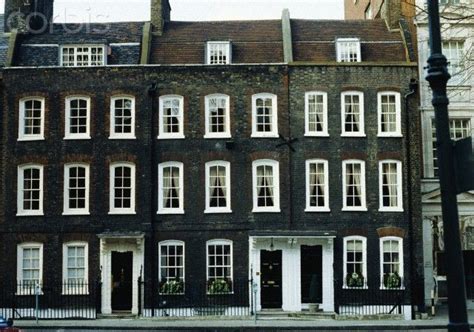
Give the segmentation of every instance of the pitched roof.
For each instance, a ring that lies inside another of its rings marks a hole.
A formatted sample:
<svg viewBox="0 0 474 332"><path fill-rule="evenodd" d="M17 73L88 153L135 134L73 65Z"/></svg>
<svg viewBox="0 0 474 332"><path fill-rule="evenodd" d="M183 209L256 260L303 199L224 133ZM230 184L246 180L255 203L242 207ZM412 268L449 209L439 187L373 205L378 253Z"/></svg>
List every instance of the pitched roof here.
<svg viewBox="0 0 474 332"><path fill-rule="evenodd" d="M402 38L400 32L390 32L383 20L297 20L291 20L294 57L294 61L314 61L319 62L336 61L336 51L335 40L338 38L359 38L361 43L362 62L385 62L406 61L405 50Z"/></svg>
<svg viewBox="0 0 474 332"><path fill-rule="evenodd" d="M232 57L234 63L283 63L283 50L281 26L281 20L261 20L259 21L224 21L202 22L186 22L172 21L168 23L162 36L153 36L151 62L162 64L202 64L204 59L205 43L209 41L232 41Z"/></svg>
<svg viewBox="0 0 474 332"><path fill-rule="evenodd" d="M34 44L46 44L83 43L100 42L105 41L109 43L117 43L140 42L141 39L144 22L115 22L113 23L98 23L82 24L60 23L56 23L52 25L51 30L40 34L28 34L23 37L23 43Z"/></svg>
<svg viewBox="0 0 474 332"><path fill-rule="evenodd" d="M167 23L163 36L153 36L151 59L151 63L162 64L203 64L205 57L205 45L207 41L232 41L232 63L280 63L284 61L283 54L283 42L281 20L262 20L257 21L173 22ZM292 19L291 24L293 45L294 61L309 62L336 62L336 52L335 39L343 37L355 37L360 39L363 62L389 62L406 61L406 52L400 32L390 32L383 20L308 20Z"/></svg>

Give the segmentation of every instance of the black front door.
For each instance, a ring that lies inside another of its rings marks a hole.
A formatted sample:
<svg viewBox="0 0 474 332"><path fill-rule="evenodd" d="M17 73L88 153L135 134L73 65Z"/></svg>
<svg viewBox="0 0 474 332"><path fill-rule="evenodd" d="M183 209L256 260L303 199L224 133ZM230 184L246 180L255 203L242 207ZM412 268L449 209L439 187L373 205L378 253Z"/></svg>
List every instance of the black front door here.
<svg viewBox="0 0 474 332"><path fill-rule="evenodd" d="M303 303L322 303L322 246L301 246L301 297Z"/></svg>
<svg viewBox="0 0 474 332"><path fill-rule="evenodd" d="M474 299L474 251L470 250L471 251L463 251L464 265L465 275L466 287L467 299Z"/></svg>
<svg viewBox="0 0 474 332"><path fill-rule="evenodd" d="M261 253L261 302L262 308L282 308L282 251L266 251L262 250Z"/></svg>
<svg viewBox="0 0 474 332"><path fill-rule="evenodd" d="M133 252L128 252L122 253L116 252L112 252L112 311L130 311L132 308L132 287L133 279L132 275L133 257Z"/></svg>

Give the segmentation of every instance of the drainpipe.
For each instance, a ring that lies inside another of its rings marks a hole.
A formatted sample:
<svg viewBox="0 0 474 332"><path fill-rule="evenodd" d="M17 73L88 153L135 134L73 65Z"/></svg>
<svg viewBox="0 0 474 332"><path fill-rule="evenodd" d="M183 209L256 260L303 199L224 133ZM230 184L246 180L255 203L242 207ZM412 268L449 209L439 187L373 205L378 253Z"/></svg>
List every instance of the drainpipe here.
<svg viewBox="0 0 474 332"><path fill-rule="evenodd" d="M151 99L151 116L150 139L150 170L151 174L150 197L150 212L151 234L151 242L152 240L151 248L152 252L151 257L152 258L151 265L152 272L151 275L151 284L152 294L155 294L157 273L156 263L158 258L157 253L155 230L155 218L157 209L156 204L157 200L155 187L156 188L158 182L157 177L156 139L157 136L154 129L157 122L157 109L156 105L157 99L157 82L152 82L148 89L148 94ZM155 304L153 301L152 310L152 316L155 316ZM154 295L153 300L154 302Z"/></svg>
<svg viewBox="0 0 474 332"><path fill-rule="evenodd" d="M412 173L411 150L411 140L409 108L409 98L415 95L418 89L418 81L415 79L411 79L409 85L409 92L404 95L406 116L405 117L406 137L405 141L406 155L407 181L407 187L409 194L407 205L407 214L409 233L410 234L409 239L410 263L410 276L412 279L410 295L412 306L412 317L414 317L413 303L417 303L418 298L415 295L413 291L415 288L418 291L424 292L424 281L422 287L420 288L418 283L413 286L413 278L415 274L416 267L414 257L414 247L415 245L413 237L413 205L412 194L410 190L412 186ZM421 303L416 305L419 306L418 310L424 313L424 295Z"/></svg>

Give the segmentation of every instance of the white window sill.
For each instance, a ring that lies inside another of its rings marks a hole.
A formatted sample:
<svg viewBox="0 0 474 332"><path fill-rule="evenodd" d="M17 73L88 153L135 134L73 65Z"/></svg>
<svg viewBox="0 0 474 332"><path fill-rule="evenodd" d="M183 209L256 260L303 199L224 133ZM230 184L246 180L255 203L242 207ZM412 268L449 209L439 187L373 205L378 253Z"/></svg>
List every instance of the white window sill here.
<svg viewBox="0 0 474 332"><path fill-rule="evenodd" d="M227 139L232 138L231 134L229 133L224 133L220 134L205 134L203 137L206 139Z"/></svg>
<svg viewBox="0 0 474 332"><path fill-rule="evenodd" d="M316 133L312 133L308 132L304 134L304 137L329 137L330 135L326 132Z"/></svg>
<svg viewBox="0 0 474 332"><path fill-rule="evenodd" d="M378 209L379 212L404 212L403 208L383 208L383 207Z"/></svg>
<svg viewBox="0 0 474 332"><path fill-rule="evenodd" d="M218 209L208 208L210 209L205 209L204 213L207 214L219 214L232 213L232 210L228 208L222 209Z"/></svg>
<svg viewBox="0 0 474 332"><path fill-rule="evenodd" d="M111 215L136 215L136 211L130 210L124 210L122 211L109 211L108 214Z"/></svg>
<svg viewBox="0 0 474 332"><path fill-rule="evenodd" d="M16 216L21 217L38 216L44 216L44 215L43 211L36 211L34 212L18 212L16 215Z"/></svg>
<svg viewBox="0 0 474 332"><path fill-rule="evenodd" d="M65 211L61 214L64 216L85 216L90 215L90 212L88 211Z"/></svg>
<svg viewBox="0 0 474 332"><path fill-rule="evenodd" d="M135 135L125 136L126 135L121 136L117 135L118 136L113 135L115 136L109 136L109 139L112 140L135 140L136 138L136 136Z"/></svg>
<svg viewBox="0 0 474 332"><path fill-rule="evenodd" d="M30 293L26 291L20 290L18 290L15 294L15 296L36 296L35 292ZM37 294L40 296L44 295L44 294L41 289L40 292Z"/></svg>
<svg viewBox="0 0 474 332"><path fill-rule="evenodd" d="M252 133L251 138L279 138L279 137L278 133Z"/></svg>
<svg viewBox="0 0 474 332"><path fill-rule="evenodd" d="M366 212L367 210L367 208L365 207L344 207L340 210L342 211L349 212Z"/></svg>
<svg viewBox="0 0 474 332"><path fill-rule="evenodd" d="M350 137L361 138L366 137L366 134L364 133L341 133L341 137Z"/></svg>
<svg viewBox="0 0 474 332"><path fill-rule="evenodd" d="M252 213L279 213L281 212L280 208L254 208L252 211Z"/></svg>
<svg viewBox="0 0 474 332"><path fill-rule="evenodd" d="M349 287L345 285L341 288L349 290L364 290L368 289L368 286L366 285L362 287Z"/></svg>
<svg viewBox="0 0 474 332"><path fill-rule="evenodd" d="M379 132L377 136L383 138L401 138L404 136L400 133L381 133Z"/></svg>
<svg viewBox="0 0 474 332"><path fill-rule="evenodd" d="M313 212L317 213L318 212L329 212L331 211L330 208L327 207L321 208L307 207L305 210L305 212L313 213Z"/></svg>
<svg viewBox="0 0 474 332"><path fill-rule="evenodd" d="M183 293L172 293L174 294L166 293L159 293L160 296L181 296L185 295L184 291Z"/></svg>
<svg viewBox="0 0 474 332"><path fill-rule="evenodd" d="M182 134L177 134L175 135L159 135L158 134L157 139L164 140L181 139L185 139L185 136Z"/></svg>
<svg viewBox="0 0 474 332"><path fill-rule="evenodd" d="M403 286L399 288L387 288L383 286L380 286L379 290L380 288L380 290L389 291L394 291L405 290L405 287Z"/></svg>
<svg viewBox="0 0 474 332"><path fill-rule="evenodd" d="M86 136L67 136L62 139L64 140L89 140L92 138L88 135Z"/></svg>
<svg viewBox="0 0 474 332"><path fill-rule="evenodd" d="M32 136L30 137L20 137L16 140L19 141L36 141L45 140L44 136Z"/></svg>
<svg viewBox="0 0 474 332"><path fill-rule="evenodd" d="M77 291L77 292L73 290L70 291L66 290L62 290L64 291L60 294L63 296L84 296L89 295L89 291Z"/></svg>
<svg viewBox="0 0 474 332"><path fill-rule="evenodd" d="M167 210L164 209L162 210L157 211L158 216L159 215L165 215L182 214L180 215L185 214L185 213L184 209L173 209Z"/></svg>

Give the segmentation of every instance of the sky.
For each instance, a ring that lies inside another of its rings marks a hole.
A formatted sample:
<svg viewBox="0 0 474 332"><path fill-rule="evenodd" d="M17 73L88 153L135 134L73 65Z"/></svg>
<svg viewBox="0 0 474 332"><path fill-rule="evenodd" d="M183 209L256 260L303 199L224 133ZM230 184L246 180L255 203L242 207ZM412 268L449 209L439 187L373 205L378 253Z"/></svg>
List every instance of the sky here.
<svg viewBox="0 0 474 332"><path fill-rule="evenodd" d="M343 0L170 0L172 11L171 16L173 20L187 21L206 20L258 19L280 19L283 8L288 8L292 18L315 19L343 19ZM150 0L55 0L55 22L96 22L119 21L140 21L149 20ZM0 0L0 8L3 13L5 0Z"/></svg>

